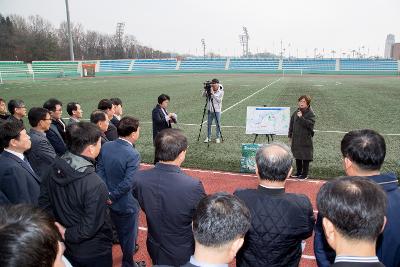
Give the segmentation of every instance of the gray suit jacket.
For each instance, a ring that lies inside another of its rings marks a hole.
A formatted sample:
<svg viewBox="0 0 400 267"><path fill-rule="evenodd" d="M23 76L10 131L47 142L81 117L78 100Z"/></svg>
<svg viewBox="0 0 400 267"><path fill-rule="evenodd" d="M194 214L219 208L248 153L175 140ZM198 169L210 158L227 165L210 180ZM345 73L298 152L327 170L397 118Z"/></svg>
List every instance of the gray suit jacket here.
<svg viewBox="0 0 400 267"><path fill-rule="evenodd" d="M67 124L68 125L74 124L79 122L80 121L75 119L71 117L70 117Z"/></svg>
<svg viewBox="0 0 400 267"><path fill-rule="evenodd" d="M52 162L56 155L56 153L53 147L50 143L45 134L37 131L35 129L31 128L29 132L29 135L31 139L32 144L30 150L25 153L33 169L38 176L42 177L42 176L48 167Z"/></svg>

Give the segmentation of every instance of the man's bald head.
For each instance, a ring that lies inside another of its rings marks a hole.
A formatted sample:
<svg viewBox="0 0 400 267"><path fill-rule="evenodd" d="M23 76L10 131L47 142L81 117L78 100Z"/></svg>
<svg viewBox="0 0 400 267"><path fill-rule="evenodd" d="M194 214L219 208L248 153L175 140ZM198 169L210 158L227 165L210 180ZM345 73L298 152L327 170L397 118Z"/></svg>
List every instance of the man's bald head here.
<svg viewBox="0 0 400 267"><path fill-rule="evenodd" d="M256 163L258 171L259 178L261 179L273 181L278 181L282 182L287 178L291 169L293 160L293 156L288 146L282 143L275 142L261 148L257 151L256 158Z"/></svg>

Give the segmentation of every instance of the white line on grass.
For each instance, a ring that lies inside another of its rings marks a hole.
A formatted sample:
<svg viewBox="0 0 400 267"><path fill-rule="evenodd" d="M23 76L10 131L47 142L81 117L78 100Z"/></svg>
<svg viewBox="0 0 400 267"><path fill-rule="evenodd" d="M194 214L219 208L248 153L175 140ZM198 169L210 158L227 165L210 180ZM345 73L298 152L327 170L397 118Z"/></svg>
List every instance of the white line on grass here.
<svg viewBox="0 0 400 267"><path fill-rule="evenodd" d="M331 133L344 134L348 133L347 131L343 131L327 130L313 130L316 132L327 133ZM235 128L244 129L247 127L245 126L237 126L225 125L221 125L221 128ZM387 133L389 134L380 133L381 135L388 136L400 136L400 133ZM199 126L199 124L185 123L178 123L178 125L191 126ZM139 122L142 124L152 124L152 122ZM215 125L212 125L212 127L215 127ZM69 118L65 118L63 119L67 119Z"/></svg>
<svg viewBox="0 0 400 267"><path fill-rule="evenodd" d="M324 130L314 130L315 132L328 133L346 134L347 133L346 131L342 131ZM245 126L237 126L225 125L221 125L221 128L237 128L244 129L247 127ZM199 126L199 124L187 123L178 123L178 125L191 126ZM385 134L381 133L381 135L388 136L400 136L400 133L391 133ZM143 123L142 121L139 123L144 124L152 124L152 122L148 121L144 121ZM89 119L80 119L83 121L89 121ZM70 118L68 117L64 118L61 119L65 120L67 120ZM214 125L212 125L212 127L217 127Z"/></svg>
<svg viewBox="0 0 400 267"><path fill-rule="evenodd" d="M258 90L252 94L243 99L229 107L221 112L221 114L222 114L236 106L244 101L258 93L272 85L278 82L282 79L282 77L274 81L262 88Z"/></svg>

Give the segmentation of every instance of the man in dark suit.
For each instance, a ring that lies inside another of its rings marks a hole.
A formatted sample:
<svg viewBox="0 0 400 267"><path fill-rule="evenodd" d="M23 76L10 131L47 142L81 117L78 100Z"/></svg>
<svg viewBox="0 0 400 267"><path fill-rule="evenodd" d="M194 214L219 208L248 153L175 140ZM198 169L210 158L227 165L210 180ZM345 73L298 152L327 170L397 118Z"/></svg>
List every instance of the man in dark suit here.
<svg viewBox="0 0 400 267"><path fill-rule="evenodd" d="M381 187L367 177L344 177L332 180L324 184L321 188L317 196L317 205L319 213L322 218L322 222L327 241L336 252L335 263L331 266L338 267L384 267L376 255L376 241L384 228L386 220L387 196Z"/></svg>
<svg viewBox="0 0 400 267"><path fill-rule="evenodd" d="M201 181L184 174L180 168L185 158L186 152L188 146L187 139L179 129L165 129L156 136L155 143L155 148L156 156L159 160L155 167L149 170L139 171L134 180L133 192L140 204L146 215L148 227L147 246L148 251L154 265L169 265L178 266L187 263L194 251L194 242L191 223L194 211L200 199L206 195Z"/></svg>
<svg viewBox="0 0 400 267"><path fill-rule="evenodd" d="M157 134L164 129L171 128L171 123L176 123L176 114L172 113L168 113L166 109L167 109L170 99L169 95L161 94L158 98L158 103L154 108L152 111L152 115L153 135L153 143Z"/></svg>
<svg viewBox="0 0 400 267"><path fill-rule="evenodd" d="M0 124L0 147L5 149L0 156L0 204L11 204L26 203L35 205L37 204L40 191L40 178L35 174L28 161L23 154L26 150L30 149L31 145L30 137L27 135L26 131L21 123L17 121L18 122L7 122Z"/></svg>
<svg viewBox="0 0 400 267"><path fill-rule="evenodd" d="M43 178L40 190L39 207L51 214L60 225L58 225L66 246L65 255L73 266L100 267L112 267L112 236L109 213L107 205L109 198L107 187L100 177L95 173L95 159L98 155L101 147L100 134L98 127L88 122L81 122L67 126L68 150L61 158L57 156Z"/></svg>
<svg viewBox="0 0 400 267"><path fill-rule="evenodd" d="M112 101L108 99L102 99L98 104L98 109L101 110L107 114L108 120L111 120L113 117L115 112L113 106ZM115 125L111 123L109 123L107 131L105 133L106 136L109 141L112 141L118 138L118 134L117 129Z"/></svg>
<svg viewBox="0 0 400 267"><path fill-rule="evenodd" d="M31 149L26 152L27 157L35 173L41 177L48 168L56 156L56 153L46 136L45 131L48 131L50 127L52 119L51 120L50 112L46 109L38 107L34 107L29 110L28 114L28 118L29 122L32 127L29 132L29 135L31 139Z"/></svg>
<svg viewBox="0 0 400 267"><path fill-rule="evenodd" d="M226 266L235 259L237 252L243 244L245 235L249 228L251 222L250 213L244 202L236 197L226 193L216 193L202 199L198 205L194 214L193 221L193 231L195 242L195 252L188 263L182 266L185 267L216 266Z"/></svg>
<svg viewBox="0 0 400 267"><path fill-rule="evenodd" d="M46 136L56 152L59 156L63 155L67 150L65 142L66 138L66 125L62 118L62 102L56 99L52 98L43 103L43 108L44 108L50 111L51 119L52 117L52 122L48 131L46 131Z"/></svg>
<svg viewBox="0 0 400 267"><path fill-rule="evenodd" d="M292 171L292 167L293 157L289 147L281 143L273 143L259 149L256 154L256 173L259 178L259 185L257 189L237 190L234 194L245 202L251 213L252 220L250 230L247 232L244 245L238 253L236 262L238 267L249 266L273 266L298 267L302 253L301 242L312 235L315 220L311 203L307 196L285 192L285 183Z"/></svg>
<svg viewBox="0 0 400 267"><path fill-rule="evenodd" d="M68 121L68 125L70 124L77 123L80 121L83 115L83 112L81 107L79 103L75 102L71 102L67 104L67 112L70 116L70 117Z"/></svg>
<svg viewBox="0 0 400 267"><path fill-rule="evenodd" d="M106 134L105 134L109 126L110 121L109 120L105 112L101 110L96 110L92 112L90 116L90 122L96 124L99 128L101 131L101 141L102 147L106 142L110 142L109 141L107 137Z"/></svg>
<svg viewBox="0 0 400 267"><path fill-rule="evenodd" d="M119 121L121 120L123 112L122 104L122 100L119 98L111 98L110 100L112 101L114 112L113 118L109 121L112 123L117 127Z"/></svg>
<svg viewBox="0 0 400 267"><path fill-rule="evenodd" d="M362 176L367 177L381 186L386 193L388 200L388 207L386 211L387 222L384 231L377 241L377 255L380 261L386 266L400 266L400 191L398 179L394 173L385 173L381 172L381 167L384 162L386 151L386 144L383 136L371 129L364 129L351 131L345 134L341 142L341 151L343 159L343 167L347 176ZM323 267L331 266L335 258L335 253L329 245L324 234L322 224L322 218L318 215L314 233L314 251L318 266Z"/></svg>
<svg viewBox="0 0 400 267"><path fill-rule="evenodd" d="M133 261L133 255L137 238L138 224L138 217L140 208L137 200L133 197L132 192L133 181L140 164L140 153L134 148L134 143L138 140L140 133L139 120L128 116L121 119L117 128L119 136L116 140L105 143L101 150L98 161L97 172L106 184L109 191L111 219L115 225L123 254L122 266L126 267L131 266L137 266Z"/></svg>
<svg viewBox="0 0 400 267"><path fill-rule="evenodd" d="M26 116L26 108L25 103L21 100L17 100L13 99L8 102L8 109L11 115L6 119L9 121L18 121L22 123L23 125L23 121L22 118Z"/></svg>

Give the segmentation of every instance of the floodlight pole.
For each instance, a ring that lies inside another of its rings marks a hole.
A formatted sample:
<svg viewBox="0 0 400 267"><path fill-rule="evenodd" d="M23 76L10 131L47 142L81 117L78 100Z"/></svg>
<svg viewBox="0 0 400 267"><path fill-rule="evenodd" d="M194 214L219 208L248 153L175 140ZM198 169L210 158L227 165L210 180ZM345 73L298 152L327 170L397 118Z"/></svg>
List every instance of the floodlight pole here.
<svg viewBox="0 0 400 267"><path fill-rule="evenodd" d="M203 57L205 60L206 56L206 45L204 37L203 39L201 39L202 46L203 50Z"/></svg>
<svg viewBox="0 0 400 267"><path fill-rule="evenodd" d="M66 7L67 21L67 27L69 40L69 44L70 56L71 61L74 61L73 41L71 33L70 20L69 9L68 0L65 0Z"/></svg>

